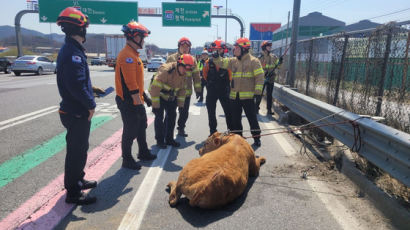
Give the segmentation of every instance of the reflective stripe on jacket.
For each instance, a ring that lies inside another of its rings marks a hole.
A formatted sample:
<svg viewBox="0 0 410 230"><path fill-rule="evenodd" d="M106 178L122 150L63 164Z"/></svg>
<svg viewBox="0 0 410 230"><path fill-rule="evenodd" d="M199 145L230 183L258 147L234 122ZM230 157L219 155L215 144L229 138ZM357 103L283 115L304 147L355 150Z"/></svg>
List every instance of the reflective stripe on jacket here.
<svg viewBox="0 0 410 230"><path fill-rule="evenodd" d="M187 97L192 95L192 85L194 84L195 91L199 94L202 90L201 84L200 75L197 65L197 62L195 58L194 59L194 65L192 71L187 71L186 74L187 79L186 84L186 89ZM166 63L168 63L177 62L180 55L183 55L178 52L168 56Z"/></svg>
<svg viewBox="0 0 410 230"><path fill-rule="evenodd" d="M264 52L262 56L259 59L263 68L264 71L266 75L266 73L270 73L277 64L279 61L278 57L276 55L272 54L266 54L266 52ZM271 77L268 82L270 83L274 83L274 77ZM275 69L275 73L276 75L276 71Z"/></svg>
<svg viewBox="0 0 410 230"><path fill-rule="evenodd" d="M168 63L161 65L156 76L155 75L150 86L149 91L152 101L152 108L160 108L160 97L167 101L178 99L177 100L178 107L183 108L186 96L186 76L179 74L177 70L177 62Z"/></svg>
<svg viewBox="0 0 410 230"><path fill-rule="evenodd" d="M248 53L242 56L241 61L237 58L228 58L229 62L228 67L232 72L232 76L230 98L235 100L237 92L241 100L248 99L252 99L256 95L261 95L264 81L264 73L261 64L259 60Z"/></svg>

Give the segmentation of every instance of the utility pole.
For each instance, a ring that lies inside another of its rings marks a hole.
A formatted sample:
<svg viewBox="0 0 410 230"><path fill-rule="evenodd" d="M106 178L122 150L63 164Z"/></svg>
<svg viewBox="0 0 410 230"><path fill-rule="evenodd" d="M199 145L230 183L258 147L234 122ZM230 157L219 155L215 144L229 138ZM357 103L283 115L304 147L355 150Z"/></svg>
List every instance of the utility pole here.
<svg viewBox="0 0 410 230"><path fill-rule="evenodd" d="M226 0L226 13L225 17L226 15L225 22L225 43L227 43L227 19L228 7L227 3L228 5L228 0Z"/></svg>
<svg viewBox="0 0 410 230"><path fill-rule="evenodd" d="M297 40L298 36L299 20L300 8L301 0L294 0L293 12L292 21L292 32L290 48L290 52L289 77L288 81L291 88L294 88L295 82L295 70L296 58Z"/></svg>

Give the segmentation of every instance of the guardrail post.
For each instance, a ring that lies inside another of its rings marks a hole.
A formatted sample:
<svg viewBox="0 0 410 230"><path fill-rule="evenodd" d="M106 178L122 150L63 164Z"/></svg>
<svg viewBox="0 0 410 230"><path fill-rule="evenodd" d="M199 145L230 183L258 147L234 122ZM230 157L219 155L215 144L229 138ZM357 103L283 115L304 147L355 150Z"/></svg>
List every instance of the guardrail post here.
<svg viewBox="0 0 410 230"><path fill-rule="evenodd" d="M306 88L306 90L305 95L309 95L309 85L310 81L311 67L313 52L313 40L314 39L310 40L309 51L309 58L307 70Z"/></svg>
<svg viewBox="0 0 410 230"><path fill-rule="evenodd" d="M387 68L390 52L392 38L393 30L393 26L390 26L390 29L389 27L386 41L386 45L385 49L384 58L382 66L381 79L380 79L378 92L377 99L377 104L375 116L380 116L381 112L381 108L383 99L384 89L384 84L387 72Z"/></svg>
<svg viewBox="0 0 410 230"><path fill-rule="evenodd" d="M333 103L331 104L336 105L338 98L339 91L340 85L341 80L343 76L344 66L344 59L345 61L347 47L348 41L349 36L347 35L343 36L345 37L343 48L342 55L340 63L340 69L339 67L338 77L336 85L335 93Z"/></svg>

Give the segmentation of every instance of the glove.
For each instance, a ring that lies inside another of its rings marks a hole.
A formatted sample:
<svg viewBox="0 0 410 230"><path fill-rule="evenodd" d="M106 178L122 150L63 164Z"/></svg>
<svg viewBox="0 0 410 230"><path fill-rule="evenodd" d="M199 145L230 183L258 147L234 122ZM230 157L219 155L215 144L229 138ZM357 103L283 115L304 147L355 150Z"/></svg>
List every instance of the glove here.
<svg viewBox="0 0 410 230"><path fill-rule="evenodd" d="M283 62L283 58L282 55L279 59L279 65Z"/></svg>
<svg viewBox="0 0 410 230"><path fill-rule="evenodd" d="M152 101L150 97L144 92L143 95L144 100L149 108L150 107L152 106Z"/></svg>
<svg viewBox="0 0 410 230"><path fill-rule="evenodd" d="M254 98L256 102L261 101L262 97L261 95L254 95Z"/></svg>
<svg viewBox="0 0 410 230"><path fill-rule="evenodd" d="M101 89L102 88L92 86L93 93L95 97L99 97L101 94L105 94L105 90Z"/></svg>

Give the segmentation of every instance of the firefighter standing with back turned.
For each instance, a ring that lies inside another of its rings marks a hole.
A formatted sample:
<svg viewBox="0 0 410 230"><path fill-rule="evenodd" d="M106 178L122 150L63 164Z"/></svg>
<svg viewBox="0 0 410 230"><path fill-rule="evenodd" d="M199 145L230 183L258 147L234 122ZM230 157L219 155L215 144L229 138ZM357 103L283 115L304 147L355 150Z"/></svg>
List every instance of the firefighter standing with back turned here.
<svg viewBox="0 0 410 230"><path fill-rule="evenodd" d="M216 108L216 104L219 99L225 115L225 117L228 130L232 130L232 120L231 115L229 98L230 86L230 82L232 78L232 74L230 70L226 69L228 68L229 60L226 58L224 58L224 52L226 48L225 42L219 39L214 41L211 45L212 53L212 57L206 61L203 70L203 76L206 81L207 92L206 99L206 105L208 113L209 126L210 130L210 135L217 131Z"/></svg>
<svg viewBox="0 0 410 230"><path fill-rule="evenodd" d="M127 40L125 46L118 55L116 62L115 74L116 96L116 101L123 123L123 130L121 147L123 160L122 167L137 170L141 168L140 164L133 159L132 154L132 143L136 137L139 149L138 159L143 160L154 160L156 156L152 155L148 147L146 139L147 117L143 99L147 99L144 92L144 69L143 64L139 56L138 49L142 48L144 43L144 39L151 32L141 24L134 21L132 21L122 27L122 31Z"/></svg>
<svg viewBox="0 0 410 230"><path fill-rule="evenodd" d="M86 40L86 29L89 23L87 16L78 10L72 7L68 7L61 12L57 20L57 25L61 26L62 31L66 34L65 43L60 50L57 59L57 82L59 93L62 99L59 111L61 121L63 125L67 130L66 137L67 146L66 151L64 178L64 186L67 191L65 202L81 205L91 204L96 202L96 197L86 196L81 190L93 188L97 186L97 181L88 181L83 178L85 174L84 169L87 159L87 153L89 146L89 137L91 124L91 120L95 111L96 104L94 100L89 70L85 53L85 49L82 45Z"/></svg>
<svg viewBox="0 0 410 230"><path fill-rule="evenodd" d="M232 77L230 93L230 105L232 116L232 130L237 134L242 135L242 131L243 129L241 119L242 113L242 109L244 110L252 131L250 132L254 137L254 146L261 146L260 135L260 127L257 118L255 108L255 98L257 99L261 96L263 84L263 79L264 73L260 61L248 53L251 46L248 38L239 38L234 45L234 54L235 58L230 58L228 67L232 72Z"/></svg>
<svg viewBox="0 0 410 230"><path fill-rule="evenodd" d="M185 128L189 113L190 101L192 93L192 85L194 84L195 91L197 100L200 96L201 88L201 81L195 58L194 59L194 65L192 70L187 71L186 76L187 79L186 84L186 97L184 107L178 109L179 113L178 124L178 135L185 137L189 136L185 132ZM179 57L183 54L190 54L191 46L192 45L189 39L183 36L178 42L178 49L177 53L170 55L167 59L166 63L177 62Z"/></svg>
<svg viewBox="0 0 410 230"><path fill-rule="evenodd" d="M157 146L164 149L169 145L176 147L180 147L180 143L176 142L173 137L176 119L176 111L177 105L181 110L184 106L186 98L186 73L191 70L195 66L193 57L188 54L182 54L176 62L167 63L162 65L159 69L157 74L152 80L149 91L152 98L152 105L155 116L154 127L155 125L155 138L157 142ZM165 112L165 120L164 117L164 110Z"/></svg>
<svg viewBox="0 0 410 230"><path fill-rule="evenodd" d="M275 77L276 76L275 69L279 64L279 58L275 55L271 53L272 43L273 42L268 41L264 41L261 46L263 52L259 59L262 65L265 75L264 88L266 88L267 92L267 114L269 115L273 115L274 113L271 108L272 108L272 95ZM261 100L257 100L259 101L256 101L256 113L259 114L259 106L261 102ZM262 98L257 98L260 99Z"/></svg>

